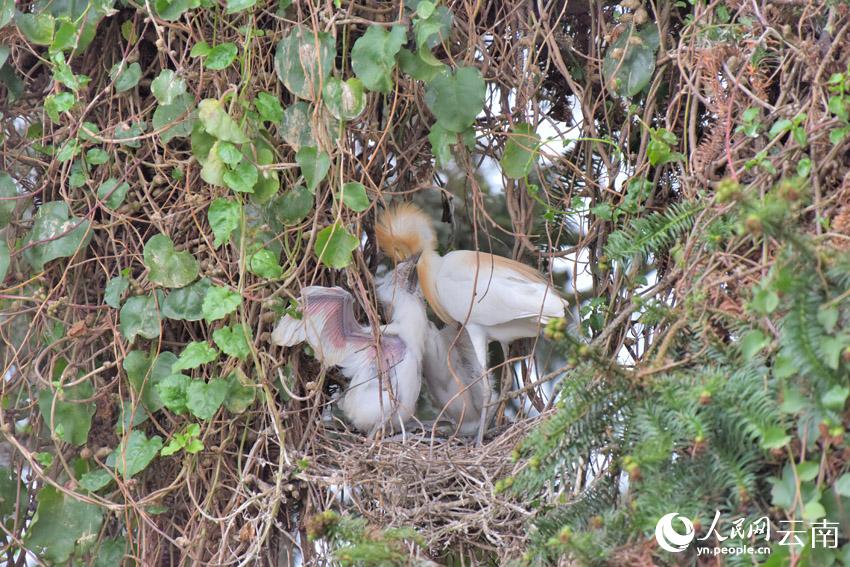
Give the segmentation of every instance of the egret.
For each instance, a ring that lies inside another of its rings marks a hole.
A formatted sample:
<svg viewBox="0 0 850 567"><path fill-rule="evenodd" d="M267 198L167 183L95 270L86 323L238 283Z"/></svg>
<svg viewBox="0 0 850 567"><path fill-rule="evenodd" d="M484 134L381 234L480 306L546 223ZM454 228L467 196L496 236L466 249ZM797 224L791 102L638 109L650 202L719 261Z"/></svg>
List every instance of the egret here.
<svg viewBox="0 0 850 567"><path fill-rule="evenodd" d="M446 417L453 423L456 432L464 436L477 435L478 444L482 442L484 433L496 407L488 407L494 395L489 374L479 362L467 332L461 327L447 325L442 329L438 329L433 323L429 323L425 344L423 364L423 380L440 413L437 420Z"/></svg>
<svg viewBox="0 0 850 567"><path fill-rule="evenodd" d="M464 250L453 251L441 257L436 251L437 239L429 217L419 208L411 204L403 204L394 207L383 214L376 226L376 234L379 247L397 261L418 256L417 267L419 283L425 298L437 316L448 325L463 325L468 333L475 353L482 367L487 368L487 344L492 341L499 341L506 356L509 343L520 338L536 337L547 321L565 316L566 303L539 272L531 267L513 260L483 252Z"/></svg>
<svg viewBox="0 0 850 567"><path fill-rule="evenodd" d="M377 289L378 298L389 313L389 323L382 326L377 341L370 326L360 325L354 317L352 294L338 287L309 286L301 290L301 320L288 315L281 319L272 334L272 343L288 347L306 341L312 348L318 360L326 367L338 366L350 381L338 404L352 426L372 437L384 427L403 430L405 422L413 416L420 391L423 350L428 321L424 301L418 291L414 262L400 263L390 276L383 279Z"/></svg>

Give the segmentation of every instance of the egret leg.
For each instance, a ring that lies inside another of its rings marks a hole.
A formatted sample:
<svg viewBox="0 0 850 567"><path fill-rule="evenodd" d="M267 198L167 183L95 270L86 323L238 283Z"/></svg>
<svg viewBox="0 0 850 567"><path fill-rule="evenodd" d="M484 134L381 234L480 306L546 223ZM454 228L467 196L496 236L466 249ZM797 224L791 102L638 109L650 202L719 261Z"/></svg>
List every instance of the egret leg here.
<svg viewBox="0 0 850 567"><path fill-rule="evenodd" d="M482 369L488 370L487 353L487 342L488 344L486 333L479 327L475 325L466 326L466 329L478 360L482 368Z"/></svg>

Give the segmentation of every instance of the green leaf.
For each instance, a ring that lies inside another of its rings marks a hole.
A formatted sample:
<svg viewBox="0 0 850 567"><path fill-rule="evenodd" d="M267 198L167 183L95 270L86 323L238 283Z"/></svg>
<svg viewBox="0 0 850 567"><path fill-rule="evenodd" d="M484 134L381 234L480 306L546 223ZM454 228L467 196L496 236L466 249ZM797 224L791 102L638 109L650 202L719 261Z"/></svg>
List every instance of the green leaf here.
<svg viewBox="0 0 850 567"><path fill-rule="evenodd" d="M227 288L213 285L208 290L203 302L202 311L207 322L211 322L222 319L231 313L235 311L242 302L242 298L240 294Z"/></svg>
<svg viewBox="0 0 850 567"><path fill-rule="evenodd" d="M784 447L791 441L791 436L786 434L785 430L783 428L775 426L766 427L762 434L762 440L761 444L764 449L769 450Z"/></svg>
<svg viewBox="0 0 850 567"><path fill-rule="evenodd" d="M187 93L177 96L173 103L168 105L160 105L155 109L152 120L153 129L158 131L162 142L166 144L176 137L184 138L190 136L193 130L196 118L194 110L194 97Z"/></svg>
<svg viewBox="0 0 850 567"><path fill-rule="evenodd" d="M206 383L199 381L194 381L189 384L187 392L187 407L192 414L199 419L208 420L212 418L224 402L229 389L228 383L221 379L213 379Z"/></svg>
<svg viewBox="0 0 850 567"><path fill-rule="evenodd" d="M327 32L316 32L304 26L295 26L277 45L275 55L275 69L279 78L290 92L303 99L314 100L320 91L320 87L330 75L336 55L335 39Z"/></svg>
<svg viewBox="0 0 850 567"><path fill-rule="evenodd" d="M213 339L216 345L227 355L243 360L247 358L251 352L249 343L254 340L250 333L246 337L243 325L239 324L235 324L234 326L221 328L213 332Z"/></svg>
<svg viewBox="0 0 850 567"><path fill-rule="evenodd" d="M227 170L223 175L223 180L226 186L236 192L253 193L253 188L258 180L258 172L256 167L247 160L243 160L233 169Z"/></svg>
<svg viewBox="0 0 850 567"><path fill-rule="evenodd" d="M779 305L779 297L775 290L768 287L758 286L753 290L753 297L750 304L757 313L764 315L768 315L774 311Z"/></svg>
<svg viewBox="0 0 850 567"><path fill-rule="evenodd" d="M57 19L58 27L55 32L49 51L54 52L66 50L72 50L76 48L78 41L80 28L76 23L65 17Z"/></svg>
<svg viewBox="0 0 850 567"><path fill-rule="evenodd" d="M212 49L206 41L202 41L193 45L192 49L190 51L190 57L194 58L199 57L204 57L208 56Z"/></svg>
<svg viewBox="0 0 850 567"><path fill-rule="evenodd" d="M121 206L130 187L128 183L120 183L116 178L109 178L99 186L97 193L98 198L109 208L114 210Z"/></svg>
<svg viewBox="0 0 850 567"><path fill-rule="evenodd" d="M252 384L248 383L248 379L240 369L231 373L226 379L228 386L228 391L224 402L227 410L233 413L243 413L254 402L255 396L255 389Z"/></svg>
<svg viewBox="0 0 850 567"><path fill-rule="evenodd" d="M637 32L631 27L620 35L607 49L603 62L603 76L607 86L621 96L634 96L643 90L649 83L655 70L656 51L659 45L658 29L655 23L650 23Z"/></svg>
<svg viewBox="0 0 850 567"><path fill-rule="evenodd" d="M175 250L173 243L169 237L163 234L158 234L149 239L144 248L144 263L150 270L148 277L150 281L164 287L177 288L186 286L197 278L199 273L199 263L188 251L179 252Z"/></svg>
<svg viewBox="0 0 850 567"><path fill-rule="evenodd" d="M242 214L242 207L239 202L222 198L217 198L211 204L208 210L208 220L214 235L214 244L215 248L219 247L230 239L231 234L239 227Z"/></svg>
<svg viewBox="0 0 850 567"><path fill-rule="evenodd" d="M745 360L750 360L768 345L768 340L762 331L757 329L749 332L743 336L740 342L741 351Z"/></svg>
<svg viewBox="0 0 850 567"><path fill-rule="evenodd" d="M104 540L98 549L96 559L92 567L114 567L123 565L125 554L125 547L129 545L124 538L112 539ZM149 509L153 507L148 507L148 512L151 513Z"/></svg>
<svg viewBox="0 0 850 567"><path fill-rule="evenodd" d="M142 75L142 71L140 66L137 62L127 65L125 61L114 64L110 71L110 77L114 82L114 86L116 93L124 92L133 88L137 85Z"/></svg>
<svg viewBox="0 0 850 567"><path fill-rule="evenodd" d="M237 46L229 41L215 46L208 53L204 61L204 67L213 70L222 70L229 66L235 59L238 52Z"/></svg>
<svg viewBox="0 0 850 567"><path fill-rule="evenodd" d="M162 297L162 291L157 294L130 297L126 300L119 314L120 327L122 335L131 343L138 334L147 339L159 337L161 317L157 299Z"/></svg>
<svg viewBox="0 0 850 567"><path fill-rule="evenodd" d="M77 100L74 94L69 92L61 92L49 95L45 98L44 109L45 111L53 122L60 122L60 114L71 109Z"/></svg>
<svg viewBox="0 0 850 567"><path fill-rule="evenodd" d="M363 85L359 79L352 78L344 82L334 77L329 77L323 88L323 101L334 117L340 120L349 121L354 119L362 113L365 108L366 102Z"/></svg>
<svg viewBox="0 0 850 567"><path fill-rule="evenodd" d="M102 521L102 511L99 506L83 502L54 488L50 485L44 485L37 495L38 506L34 521L28 528L25 539L28 549L37 555L39 559L57 564L62 564L67 562L78 541L93 541L97 538Z"/></svg>
<svg viewBox="0 0 850 567"><path fill-rule="evenodd" d="M0 29L6 26L13 18L15 14L15 0L0 0Z"/></svg>
<svg viewBox="0 0 850 567"><path fill-rule="evenodd" d="M224 109L221 101L214 99L205 99L200 102L198 116L206 132L218 139L240 144L249 142L247 137L238 125L227 113Z"/></svg>
<svg viewBox="0 0 850 567"><path fill-rule="evenodd" d="M198 281L185 287L171 291L165 299L162 306L162 316L175 320L198 321L203 319L202 305L208 290L212 284L207 278L203 278Z"/></svg>
<svg viewBox="0 0 850 567"><path fill-rule="evenodd" d="M360 182L350 182L344 184L342 189L341 196L343 203L355 212L361 212L369 208L370 204L365 188Z"/></svg>
<svg viewBox="0 0 850 567"><path fill-rule="evenodd" d="M840 364L842 353L848 344L848 340L846 336L833 337L827 336L822 339L820 347L826 365L833 370L837 370Z"/></svg>
<svg viewBox="0 0 850 567"><path fill-rule="evenodd" d="M206 182L215 186L224 186L223 176L227 170L226 165L221 159L218 152L218 146L224 142L216 142L213 145L205 160L198 160L202 163L201 178Z"/></svg>
<svg viewBox="0 0 850 567"><path fill-rule="evenodd" d="M181 415L188 411L187 405L187 392L190 382L192 382L191 378L182 374L172 374L164 379L156 386L156 390L165 407L176 414Z"/></svg>
<svg viewBox="0 0 850 567"><path fill-rule="evenodd" d="M90 398L95 394L91 382L82 382L81 384L63 389L63 397L54 399L54 392L49 389L40 390L38 398L38 403L42 418L56 437L67 443L77 446L81 446L86 443L91 425L92 418L96 410L94 402L80 402Z"/></svg>
<svg viewBox="0 0 850 567"><path fill-rule="evenodd" d="M226 13L231 14L239 12L247 9L252 7L256 4L256 0L227 0L227 6Z"/></svg>
<svg viewBox="0 0 850 567"><path fill-rule="evenodd" d="M151 92L154 96L159 104L167 106L173 104L179 97L187 92L187 85L185 79L181 78L172 69L163 69L155 79L151 83Z"/></svg>
<svg viewBox="0 0 850 567"><path fill-rule="evenodd" d="M446 70L447 66L435 58L428 50L419 50L415 53L402 47L398 55L399 64L402 70L415 79L421 81L428 83L438 74Z"/></svg>
<svg viewBox="0 0 850 567"><path fill-rule="evenodd" d="M10 264L10 253L9 248L6 242L0 237L0 285L5 278Z"/></svg>
<svg viewBox="0 0 850 567"><path fill-rule="evenodd" d="M313 110L309 104L303 101L299 101L285 109L283 119L279 131L284 140L296 151L304 147L316 145L311 118Z"/></svg>
<svg viewBox="0 0 850 567"><path fill-rule="evenodd" d="M95 492L109 485L113 478L113 476L107 471L102 469L98 469L87 472L79 479L78 484L79 487L90 492Z"/></svg>
<svg viewBox="0 0 850 567"><path fill-rule="evenodd" d="M314 147L302 147L296 154L296 161L300 167L306 182L307 188L311 193L315 193L315 189L328 173L330 166L330 159L327 153L318 150Z"/></svg>
<svg viewBox="0 0 850 567"><path fill-rule="evenodd" d="M253 253L250 257L248 267L251 272L262 277L269 279L275 279L280 277L283 273L283 269L279 264L278 259L278 255L266 248L262 248Z"/></svg>
<svg viewBox="0 0 850 567"><path fill-rule="evenodd" d="M178 359L174 353L166 351L160 353L154 361L152 356L140 350L133 350L128 353L121 365L127 374L128 380L133 389L140 398L145 409L150 413L154 413L163 407L163 403L155 386L172 374L171 369Z"/></svg>
<svg viewBox="0 0 850 567"><path fill-rule="evenodd" d="M122 144L130 147L137 148L141 146L140 140L134 139L142 135L147 128L147 124L144 122L135 122L128 126L120 125L116 126L114 133L114 138L121 141Z"/></svg>
<svg viewBox="0 0 850 567"><path fill-rule="evenodd" d="M509 137L500 163L506 176L513 179L525 178L531 171L533 166L536 162L539 151L540 137L529 123L520 123L514 127Z"/></svg>
<svg viewBox="0 0 850 567"><path fill-rule="evenodd" d="M28 13L16 12L14 17L16 25L25 38L34 44L48 46L53 42L55 22L54 18L49 14L44 12L34 13Z"/></svg>
<svg viewBox="0 0 850 567"><path fill-rule="evenodd" d="M255 106L262 120L276 124L280 123L283 119L284 115L284 111L277 97L267 92L259 92L254 101Z"/></svg>
<svg viewBox="0 0 850 567"><path fill-rule="evenodd" d="M122 439L119 445L108 457L106 461L107 465L114 468L125 480L131 478L146 468L159 452L163 444L162 437L154 436L149 439L143 431L133 430L129 436Z"/></svg>
<svg viewBox="0 0 850 567"><path fill-rule="evenodd" d="M273 217L279 222L285 225L291 225L296 224L306 218L313 207L314 203L314 195L303 186L296 186L296 187L277 197L270 203L269 209Z"/></svg>
<svg viewBox="0 0 850 567"><path fill-rule="evenodd" d="M351 234L340 223L336 223L323 229L317 235L315 243L315 251L318 258L322 263L331 268L338 269L342 269L349 265L352 259L352 252L359 246L359 241L355 236Z"/></svg>
<svg viewBox="0 0 850 567"><path fill-rule="evenodd" d="M205 341L194 341L187 344L177 360L171 367L171 373L178 373L183 370L194 369L204 364L212 362L217 359L219 354L217 350L213 348Z"/></svg>
<svg viewBox="0 0 850 567"><path fill-rule="evenodd" d="M839 311L837 307L838 306L826 304L819 307L817 313L817 320L823 327L827 333L831 333L835 330L839 316Z"/></svg>
<svg viewBox="0 0 850 567"><path fill-rule="evenodd" d="M811 522L826 516L826 511L824 507L818 499L814 499L805 504L802 515L803 519L807 520Z"/></svg>
<svg viewBox="0 0 850 567"><path fill-rule="evenodd" d="M12 177L7 172L0 172L0 230L10 223L18 201L17 199L18 195L16 183Z"/></svg>
<svg viewBox="0 0 850 567"><path fill-rule="evenodd" d="M473 124L474 120L483 109L486 90L483 78L479 70L472 67L459 67L453 75L447 72L437 75L426 88L425 101L427 106L438 120L442 127L451 132L461 133Z"/></svg>
<svg viewBox="0 0 850 567"><path fill-rule="evenodd" d="M805 482L813 480L817 477L819 470L819 466L817 462L805 461L800 463L796 466L797 476L801 482Z"/></svg>
<svg viewBox="0 0 850 567"><path fill-rule="evenodd" d="M835 491L841 496L850 497L850 473L845 473L835 482L834 487Z"/></svg>
<svg viewBox="0 0 850 567"><path fill-rule="evenodd" d="M847 399L850 394L850 388L837 385L833 386L822 395L821 402L825 408L831 410L839 412L843 410Z"/></svg>
<svg viewBox="0 0 850 567"><path fill-rule="evenodd" d="M91 165L101 165L107 163L109 160L109 153L100 148L92 148L86 151L86 162Z"/></svg>
<svg viewBox="0 0 850 567"><path fill-rule="evenodd" d="M73 256L77 251L86 247L92 238L89 220L69 215L68 204L64 201L44 202L39 209L28 238L25 243L29 247L23 251L24 259L37 271L42 271L46 263L55 259Z"/></svg>
<svg viewBox="0 0 850 567"><path fill-rule="evenodd" d="M118 309L120 306L121 299L129 287L129 279L122 275L111 278L105 287L104 298L104 302L109 306L113 308Z"/></svg>
<svg viewBox="0 0 850 567"><path fill-rule="evenodd" d="M351 66L358 79L370 90L387 94L393 89L393 71L395 67L395 57L406 40L406 28L401 25L394 25L389 32L382 26L372 24L368 27L364 35L357 39L351 51Z"/></svg>
<svg viewBox="0 0 850 567"><path fill-rule="evenodd" d="M56 161L60 163L66 162L76 157L79 153L81 148L79 142L76 138L72 138L64 143L56 155Z"/></svg>
<svg viewBox="0 0 850 567"><path fill-rule="evenodd" d="M163 19L169 21L175 21L179 19L183 13L190 9L198 7L200 4L199 0L154 0L154 6L159 16Z"/></svg>
<svg viewBox="0 0 850 567"><path fill-rule="evenodd" d="M214 146L217 154L221 161L228 165L236 165L242 161L243 157L242 153L234 144L227 142L219 142Z"/></svg>
<svg viewBox="0 0 850 567"><path fill-rule="evenodd" d="M418 18L414 20L414 33L417 47L421 51L426 49L430 49L443 42L448 41L453 19L452 13L444 6L440 6L429 13L425 10L428 16L424 16L417 11Z"/></svg>

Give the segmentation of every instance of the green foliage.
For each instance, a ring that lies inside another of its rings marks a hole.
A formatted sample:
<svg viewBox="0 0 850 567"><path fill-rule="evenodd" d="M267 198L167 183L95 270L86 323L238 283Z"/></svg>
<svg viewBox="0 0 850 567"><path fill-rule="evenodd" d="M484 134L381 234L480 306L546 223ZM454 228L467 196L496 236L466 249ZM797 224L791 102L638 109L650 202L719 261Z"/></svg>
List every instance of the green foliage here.
<svg viewBox="0 0 850 567"><path fill-rule="evenodd" d="M226 288L217 286L211 286L208 289L202 305L202 312L207 322L212 322L223 318L237 309L242 302L242 296Z"/></svg>
<svg viewBox="0 0 850 567"><path fill-rule="evenodd" d="M302 147L296 154L296 161L301 169L302 174L306 182L307 189L314 194L318 185L326 176L330 167L330 159L327 153L320 151L314 147Z"/></svg>
<svg viewBox="0 0 850 567"><path fill-rule="evenodd" d="M344 183L342 188L340 198L347 207L356 212L362 212L368 208L370 204L365 188L361 183L355 182Z"/></svg>
<svg viewBox="0 0 850 567"><path fill-rule="evenodd" d="M92 237L89 220L77 217L70 214L67 203L63 201L44 202L40 207L28 237L25 243L28 247L24 250L23 257L37 271L43 270L46 263L56 259L72 256L88 245Z"/></svg>
<svg viewBox="0 0 850 567"><path fill-rule="evenodd" d="M349 121L354 119L362 113L365 108L366 102L363 85L359 79L353 78L346 81L342 81L333 77L329 77L323 88L323 101L334 117L340 120Z"/></svg>
<svg viewBox="0 0 850 567"><path fill-rule="evenodd" d="M157 455L162 447L162 440L160 436L147 437L143 432L135 430L130 432L129 436L123 438L120 443L106 459L107 466L114 468L125 480L131 478L146 468Z"/></svg>
<svg viewBox="0 0 850 567"><path fill-rule="evenodd" d="M172 374L172 367L177 363L177 358L173 353L165 351L155 356L139 350L133 350L128 353L123 362L122 366L134 391L140 398L144 407L148 412L153 413L163 407L163 403L158 395L156 387L160 382Z"/></svg>
<svg viewBox="0 0 850 567"><path fill-rule="evenodd" d="M148 276L151 282L165 287L174 288L183 287L194 281L198 277L199 265L196 259L188 251L179 252L175 250L173 243L169 237L159 233L148 240L144 248L144 262L150 271Z"/></svg>
<svg viewBox="0 0 850 567"><path fill-rule="evenodd" d="M246 333L245 328L242 324L237 324L232 326L218 329L213 332L213 340L218 347L227 355L243 360L247 358L251 352L250 344L253 340L250 330Z"/></svg>
<svg viewBox="0 0 850 567"><path fill-rule="evenodd" d="M540 136L536 133L531 125L526 123L522 123L514 126L506 144L501 161L502 170L507 177L514 179L524 178L530 173L536 161L539 152Z"/></svg>
<svg viewBox="0 0 850 567"><path fill-rule="evenodd" d="M352 252L359 246L359 240L353 235L349 233L347 229L336 223L321 230L317 235L315 243L315 249L317 257L322 263L331 268L341 269L347 266L352 261Z"/></svg>
<svg viewBox="0 0 850 567"><path fill-rule="evenodd" d="M158 337L161 329L161 321L160 306L164 298L161 291L155 293L131 297L126 300L120 311L119 317L121 333L131 343L137 335L150 339Z"/></svg>
<svg viewBox="0 0 850 567"><path fill-rule="evenodd" d="M103 520L102 509L97 505L86 503L51 486L44 486L37 495L38 505L34 521L27 533L25 541L28 547L45 560L60 563L66 562L74 551L78 542L88 542L96 539Z"/></svg>
<svg viewBox="0 0 850 567"><path fill-rule="evenodd" d="M378 531L370 527L365 520L348 515L341 515L329 510L309 518L307 524L308 540L313 541L322 539L328 542L333 551L333 556L339 564L345 566L368 565L394 565L406 562L407 554L406 546L410 544L421 546L423 542L420 536L414 530L407 528L386 529Z"/></svg>
<svg viewBox="0 0 850 567"><path fill-rule="evenodd" d="M658 25L650 23L638 30L632 25L618 37L607 49L603 62L602 72L607 86L621 96L632 97L641 92L649 83L655 70L656 53L659 47Z"/></svg>
<svg viewBox="0 0 850 567"><path fill-rule="evenodd" d="M175 433L171 440L160 452L161 456L169 456L183 449L190 454L194 454L200 452L205 447L199 438L200 432L200 428L199 424L194 423L188 425L184 433Z"/></svg>
<svg viewBox="0 0 850 567"><path fill-rule="evenodd" d="M38 397L38 404L41 416L56 438L76 446L80 446L86 443L95 411L95 406L93 402L83 400L90 400L94 392L91 383L86 381L74 386L66 387L60 387L56 393L50 389L40 390Z"/></svg>
<svg viewBox="0 0 850 567"><path fill-rule="evenodd" d="M239 227L241 219L242 209L240 202L222 198L217 198L211 204L208 210L208 219L214 235L214 246L217 248L229 240L232 233Z"/></svg>
<svg viewBox="0 0 850 567"><path fill-rule="evenodd" d="M676 238L691 228L700 206L690 203L683 203L671 206L665 210L637 218L625 227L614 232L610 235L605 250L607 256L611 259L623 261L638 255L644 256L659 252L662 248L670 246Z"/></svg>
<svg viewBox="0 0 850 567"><path fill-rule="evenodd" d="M320 87L330 74L336 54L335 42L332 36L325 32L315 32L303 26L295 26L277 45L275 55L275 69L279 78L290 92L303 99L315 100L320 92Z"/></svg>
<svg viewBox="0 0 850 567"><path fill-rule="evenodd" d="M485 85L484 80L479 70L473 67L460 67L453 73L446 72L438 75L428 84L425 95L425 102L442 127L451 132L460 133L464 131L473 124L474 120L483 109L485 96Z"/></svg>
<svg viewBox="0 0 850 567"><path fill-rule="evenodd" d="M382 26L372 25L367 28L366 33L355 42L351 52L351 65L356 75L367 89L386 94L390 92L393 86L393 72L396 64L395 57L406 40L406 30L404 26L396 25L389 30Z"/></svg>

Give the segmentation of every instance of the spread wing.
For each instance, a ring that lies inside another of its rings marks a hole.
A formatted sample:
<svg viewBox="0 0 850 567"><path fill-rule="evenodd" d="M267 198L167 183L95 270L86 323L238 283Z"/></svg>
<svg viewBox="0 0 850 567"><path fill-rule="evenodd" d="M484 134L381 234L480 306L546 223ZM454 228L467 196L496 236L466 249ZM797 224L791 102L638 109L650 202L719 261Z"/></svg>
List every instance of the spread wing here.
<svg viewBox="0 0 850 567"><path fill-rule="evenodd" d="M360 325L354 316L353 299L350 293L338 287L309 286L301 290L302 319L286 316L281 319L272 335L272 342L282 346L290 346L306 341L312 348L317 358L327 366L342 366L344 374L350 378L363 380L369 377L376 377L378 365L378 345L370 327ZM381 368L386 372L402 358L405 350L403 341L397 336L384 334L381 338L380 350L382 354Z"/></svg>

